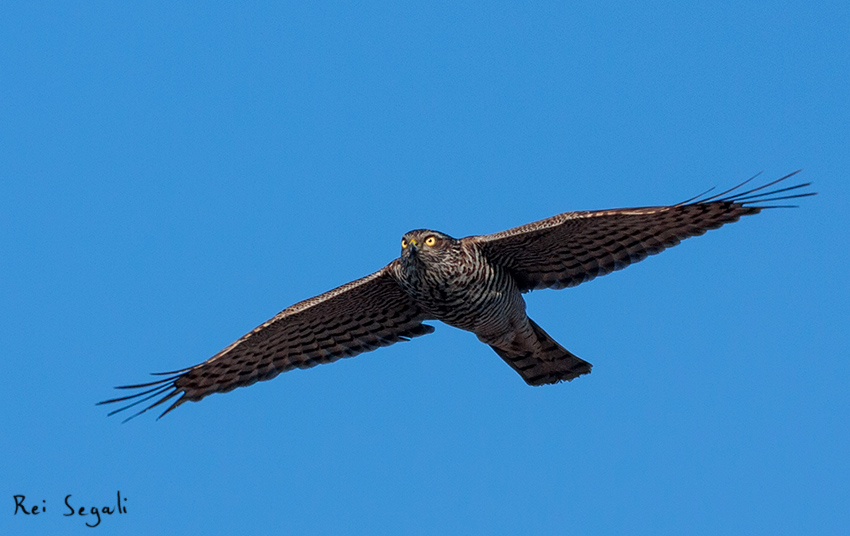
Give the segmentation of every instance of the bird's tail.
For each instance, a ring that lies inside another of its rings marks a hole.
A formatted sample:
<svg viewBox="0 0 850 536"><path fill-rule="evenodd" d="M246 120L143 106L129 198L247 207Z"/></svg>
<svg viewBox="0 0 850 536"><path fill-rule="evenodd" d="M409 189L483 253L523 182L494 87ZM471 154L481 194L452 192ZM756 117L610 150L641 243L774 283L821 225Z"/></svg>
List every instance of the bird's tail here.
<svg viewBox="0 0 850 536"><path fill-rule="evenodd" d="M533 321L528 319L536 339L529 339L520 347L515 347L508 350L491 346L498 355L523 377L528 385L541 385L569 381L579 376L590 372L592 365L566 350Z"/></svg>

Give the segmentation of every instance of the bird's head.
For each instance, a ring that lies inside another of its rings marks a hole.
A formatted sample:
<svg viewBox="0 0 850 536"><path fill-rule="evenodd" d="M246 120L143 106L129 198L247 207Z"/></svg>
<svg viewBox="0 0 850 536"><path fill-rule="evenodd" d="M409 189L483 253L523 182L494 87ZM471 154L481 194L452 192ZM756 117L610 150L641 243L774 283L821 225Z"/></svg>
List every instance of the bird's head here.
<svg viewBox="0 0 850 536"><path fill-rule="evenodd" d="M429 263L441 260L454 244L456 240L446 234L436 231L424 229L410 231L403 236L401 242L401 255L402 261L406 263L419 262Z"/></svg>

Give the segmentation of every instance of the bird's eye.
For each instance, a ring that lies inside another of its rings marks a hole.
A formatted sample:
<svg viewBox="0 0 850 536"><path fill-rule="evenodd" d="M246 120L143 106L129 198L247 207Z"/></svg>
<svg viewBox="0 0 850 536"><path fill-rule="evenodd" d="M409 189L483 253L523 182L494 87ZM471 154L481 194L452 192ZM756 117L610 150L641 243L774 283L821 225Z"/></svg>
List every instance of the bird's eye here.
<svg viewBox="0 0 850 536"><path fill-rule="evenodd" d="M426 238L425 242L424 242L426 246L434 246L436 243L436 237L432 236L430 236Z"/></svg>
<svg viewBox="0 0 850 536"><path fill-rule="evenodd" d="M405 249L408 245L408 243L406 239L402 239L401 244L402 249Z"/></svg>

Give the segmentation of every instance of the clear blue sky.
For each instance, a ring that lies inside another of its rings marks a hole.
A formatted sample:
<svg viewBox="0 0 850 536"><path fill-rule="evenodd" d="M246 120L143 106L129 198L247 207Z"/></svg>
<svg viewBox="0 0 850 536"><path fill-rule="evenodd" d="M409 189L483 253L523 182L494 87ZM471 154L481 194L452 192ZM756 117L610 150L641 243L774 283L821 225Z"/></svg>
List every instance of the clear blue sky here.
<svg viewBox="0 0 850 536"><path fill-rule="evenodd" d="M624 534L846 534L850 527L850 255L848 249L850 178L850 9L847 2L733 2L695 7L676 2L574 4L338 2L281 7L280 3L14 3L3 8L0 34L0 534L92 534L81 517L65 517L64 497L77 507L111 505L120 489L128 513L103 517L98 534ZM765 181L799 168L820 195L800 201L800 209L771 211L699 237L637 265L573 289L528 295L529 314L567 348L594 364L593 373L571 383L531 389L475 336L438 323L435 335L187 404L158 422L149 414L123 425L94 402L117 395L112 387L203 361L256 325L294 303L376 270L397 256L404 231L427 226L458 236L493 232L565 211L680 202L712 186L729 187L763 169ZM48 509L39 516L14 515L14 494Z"/></svg>

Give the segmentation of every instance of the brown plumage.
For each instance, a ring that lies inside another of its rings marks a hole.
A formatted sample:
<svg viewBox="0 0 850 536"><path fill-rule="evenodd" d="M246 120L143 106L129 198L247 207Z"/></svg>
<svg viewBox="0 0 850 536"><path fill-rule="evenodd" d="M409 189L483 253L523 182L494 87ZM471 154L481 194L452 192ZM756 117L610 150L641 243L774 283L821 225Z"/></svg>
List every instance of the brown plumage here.
<svg viewBox="0 0 850 536"><path fill-rule="evenodd" d="M564 213L499 233L455 239L441 232L421 229L404 234L401 257L375 273L289 307L204 362L172 373L158 381L119 388L148 390L99 403L103 404L140 399L109 414L115 413L152 399L157 399L136 416L181 394L162 415L186 401L197 401L210 394L252 384L295 368L307 368L434 332L423 320L436 320L475 333L531 385L555 383L589 373L592 365L568 352L527 316L522 293L535 289L571 287L639 261L691 237L777 205L753 204L808 196L814 193L786 193L806 186L810 183L764 191L797 172L757 188L737 193L742 185L717 195L667 206Z"/></svg>

